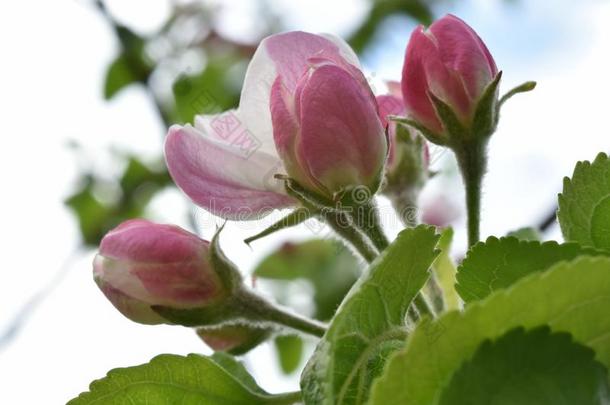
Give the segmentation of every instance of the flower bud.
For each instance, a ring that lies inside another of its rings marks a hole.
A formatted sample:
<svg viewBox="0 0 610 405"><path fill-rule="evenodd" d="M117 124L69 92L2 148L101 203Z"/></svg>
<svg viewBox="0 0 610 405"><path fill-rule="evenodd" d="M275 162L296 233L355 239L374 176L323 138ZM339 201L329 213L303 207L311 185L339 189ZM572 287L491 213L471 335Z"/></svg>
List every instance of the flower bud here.
<svg viewBox="0 0 610 405"><path fill-rule="evenodd" d="M378 113L376 100L360 70L344 61L319 57L310 59L309 66L294 84L287 77L277 76L271 90L271 110L275 143L289 176L309 191L331 198L340 193L361 186L368 187L371 192L377 191L382 176L388 145Z"/></svg>
<svg viewBox="0 0 610 405"><path fill-rule="evenodd" d="M429 176L429 155L428 146L426 142L417 131L408 128L403 124L388 120L388 116L395 116L404 115L405 108L401 93L395 89L400 85L392 82L387 84L390 90L390 94L378 96L379 113L383 123L388 129L390 144L390 149L386 166L386 181L383 191L392 201L396 208L401 212L414 208L419 193Z"/></svg>
<svg viewBox="0 0 610 405"><path fill-rule="evenodd" d="M227 324L216 326L196 328L197 335L214 351L221 351L236 355L244 354L269 338L272 332L272 328L257 325L241 323L235 324Z"/></svg>
<svg viewBox="0 0 610 405"><path fill-rule="evenodd" d="M221 276L212 266L210 258L210 243L174 225L162 225L139 219L127 221L111 231L102 239L98 253L94 260L94 277L99 287L118 310L127 317L137 322L149 324L167 322L152 309L156 306L178 309L184 309L208 307L224 301L231 293L231 286L226 282L229 278Z"/></svg>
<svg viewBox="0 0 610 405"><path fill-rule="evenodd" d="M454 129L447 118L448 113L439 107L439 101L450 108L452 115L467 132L472 132L476 113L484 94L493 82L497 86L498 69L488 49L473 29L460 19L452 15L448 15L433 23L426 31L421 25L413 31L406 52L401 81L407 116L425 129L424 134L437 143L447 144ZM493 93L492 108L497 104L497 88L493 87ZM486 107L487 114L495 115L495 109ZM482 118L495 124L495 118Z"/></svg>

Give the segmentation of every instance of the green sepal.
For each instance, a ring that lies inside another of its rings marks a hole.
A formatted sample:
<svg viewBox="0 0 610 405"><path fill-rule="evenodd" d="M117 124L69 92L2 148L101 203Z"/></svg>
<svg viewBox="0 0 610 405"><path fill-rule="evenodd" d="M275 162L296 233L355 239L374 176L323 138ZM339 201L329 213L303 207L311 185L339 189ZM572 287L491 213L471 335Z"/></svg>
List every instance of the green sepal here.
<svg viewBox="0 0 610 405"><path fill-rule="evenodd" d="M477 137L488 137L492 135L497 126L499 116L498 103L498 90L500 81L503 73L500 71L489 85L485 89L478 102L473 119L472 128L472 136Z"/></svg>
<svg viewBox="0 0 610 405"><path fill-rule="evenodd" d="M451 143L468 138L471 134L469 130L464 126L455 113L452 107L436 96L432 92L428 92L428 96L431 101L440 120L446 132L448 133Z"/></svg>
<svg viewBox="0 0 610 405"><path fill-rule="evenodd" d="M438 145L443 146L448 146L448 140L444 136L436 134L436 133L414 120L404 117L389 115L387 119L411 127L422 133L423 136L431 142Z"/></svg>
<svg viewBox="0 0 610 405"><path fill-rule="evenodd" d="M225 224L218 228L211 241L208 255L209 260L215 272L221 280L226 290L229 294L233 294L243 286L243 278L240 272L234 263L231 262L226 256L220 247L219 238Z"/></svg>
<svg viewBox="0 0 610 405"><path fill-rule="evenodd" d="M286 177L277 177L282 180L283 180L287 193L299 201L306 209L310 210L313 215L317 215L323 212L337 211L336 204L331 200L309 191L304 188L293 179Z"/></svg>
<svg viewBox="0 0 610 405"><path fill-rule="evenodd" d="M286 216L281 219L270 226L261 232L253 236L247 238L243 241L248 245L252 242L276 232L283 229L295 226L306 221L308 219L314 216L311 210L304 207L299 207Z"/></svg>
<svg viewBox="0 0 610 405"><path fill-rule="evenodd" d="M415 133L411 133L406 125L396 124L396 135L394 153L394 161L391 167L389 165L386 172L386 182L383 193L390 195L401 194L407 191L415 196L418 195L429 177L429 172L424 161L424 155L425 141L422 135Z"/></svg>
<svg viewBox="0 0 610 405"><path fill-rule="evenodd" d="M223 322L239 319L240 315L238 310L233 304L231 299L229 302L225 302L207 307L195 308L191 308L187 309L156 305L150 308L172 323L184 326L195 327L221 324Z"/></svg>
<svg viewBox="0 0 610 405"><path fill-rule="evenodd" d="M520 93L528 92L534 90L537 84L535 81L528 81L512 89L500 98L498 105L499 109L505 102L513 96Z"/></svg>

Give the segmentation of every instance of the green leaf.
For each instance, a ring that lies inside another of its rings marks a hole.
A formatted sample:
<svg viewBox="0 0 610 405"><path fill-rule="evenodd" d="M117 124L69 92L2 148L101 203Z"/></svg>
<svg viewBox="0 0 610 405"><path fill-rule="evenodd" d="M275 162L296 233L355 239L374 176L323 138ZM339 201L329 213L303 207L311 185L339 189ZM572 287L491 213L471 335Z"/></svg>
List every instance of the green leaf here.
<svg viewBox="0 0 610 405"><path fill-rule="evenodd" d="M571 336L566 333L551 334L547 326L527 331L521 328L514 329L493 342L487 340L481 344L471 360L465 363L453 376L450 383L441 396L440 405L513 405L555 405L559 404L602 405L609 399L607 375L605 368L594 360L594 352L589 348L573 342Z"/></svg>
<svg viewBox="0 0 610 405"><path fill-rule="evenodd" d="M361 266L356 258L341 243L330 240L310 240L298 244L287 242L281 248L264 259L254 271L254 275L258 278L277 281L272 285L274 294L279 301L285 303L287 297L282 296L286 293L285 283L281 282L303 279L311 283L313 290L313 298L315 306L314 318L325 322L330 319L347 293L361 273Z"/></svg>
<svg viewBox="0 0 610 405"><path fill-rule="evenodd" d="M473 246L458 269L456 289L464 301L470 302L485 298L496 290L507 288L518 280L532 273L542 271L547 269L557 262L573 259L580 255L598 255L602 253L589 248L584 248L574 243L559 244L553 241L542 243L535 241L521 241L513 237L501 238L490 237L484 242L480 242Z"/></svg>
<svg viewBox="0 0 610 405"><path fill-rule="evenodd" d="M119 91L131 84L142 80L130 66L129 59L125 54L121 54L110 64L107 70L104 85L104 98L108 100L115 96Z"/></svg>
<svg viewBox="0 0 610 405"><path fill-rule="evenodd" d="M241 383L252 391L264 394L268 393L259 387L254 378L250 374L245 367L244 364L231 355L221 352L216 352L209 358L234 377Z"/></svg>
<svg viewBox="0 0 610 405"><path fill-rule="evenodd" d="M188 123L192 123L195 115L200 114L213 114L228 110L237 106L239 99L239 83L234 82L229 74L231 68L239 62L238 56L230 53L221 55L212 54L204 70L197 74L187 75L182 75L173 83L173 91L179 120Z"/></svg>
<svg viewBox="0 0 610 405"><path fill-rule="evenodd" d="M66 199L65 203L74 213L78 220L82 238L86 245L97 246L104 234L124 220L144 216L146 207L156 193L172 183L167 171L154 168L145 164L135 156L128 157L126 167L120 178L116 180L121 189L117 200L100 200L97 196L101 194L98 190L108 186L107 180L88 174L83 175L81 188Z"/></svg>
<svg viewBox="0 0 610 405"><path fill-rule="evenodd" d="M439 251L441 252L434 262L432 266L434 273L442 292L444 307L449 310L460 308L460 298L455 288L456 280L456 269L450 254L451 245L454 233L452 228L447 228L442 231L438 244Z"/></svg>
<svg viewBox="0 0 610 405"><path fill-rule="evenodd" d="M117 224L114 219L111 226L108 221L114 213L114 209L99 201L95 196L93 192L94 185L92 177L87 176L84 184L82 188L66 199L65 203L75 214L78 221L81 236L85 244L92 246L97 246L104 233Z"/></svg>
<svg viewBox="0 0 610 405"><path fill-rule="evenodd" d="M430 6L427 1L421 0L376 0L371 2L372 6L367 18L363 19L363 23L349 39L349 43L356 52L361 53L375 37L378 29L386 18L393 15L409 16L418 22L427 25L432 22L433 16Z"/></svg>
<svg viewBox="0 0 610 405"><path fill-rule="evenodd" d="M577 163L572 178L564 178L563 192L559 196L559 205L558 218L563 235L566 240L580 243L581 245L610 250L610 161L605 153L600 153L592 163L586 161Z"/></svg>
<svg viewBox="0 0 610 405"><path fill-rule="evenodd" d="M376 405L394 403L404 405L427 405L438 404L439 396L451 377L465 361L471 358L480 344L487 339L496 339L510 330L520 326L527 329L547 325L555 332L569 332L577 342L595 349L597 360L607 367L610 363L610 319L607 315L610 304L610 257L581 257L572 262L558 264L546 272L533 274L517 283L509 289L496 292L484 300L469 305L463 312L452 311L433 321L428 318L423 320L409 337L405 346L389 360L384 373L374 384L370 403Z"/></svg>
<svg viewBox="0 0 610 405"><path fill-rule="evenodd" d="M69 405L94 404L167 404L172 403L206 405L251 405L275 403L294 403L289 401L273 401L278 398L265 393L259 388L254 389L251 377L245 378L246 369L225 357L217 356L213 358L192 354L186 357L166 354L153 358L149 363L132 367L111 370L105 378L92 382L89 391L70 401Z"/></svg>
<svg viewBox="0 0 610 405"><path fill-rule="evenodd" d="M303 374L301 385L306 404L331 404L335 405L362 404L367 400L371 381L381 373L386 358L394 350L402 346L406 336L405 319L406 313L412 301L429 278L429 269L438 252L435 247L439 238L433 227L420 226L402 231L395 240L371 266L369 272L360 279L347 296L333 320L328 331L318 345Z"/></svg>
<svg viewBox="0 0 610 405"><path fill-rule="evenodd" d="M290 374L296 371L300 365L303 355L303 340L297 335L276 336L275 343L275 347L278 354L280 366L282 370L285 374Z"/></svg>
<svg viewBox="0 0 610 405"><path fill-rule="evenodd" d="M514 237L521 240L530 241L542 241L542 236L538 230L534 228L528 227L523 227L510 232L505 236L510 237Z"/></svg>

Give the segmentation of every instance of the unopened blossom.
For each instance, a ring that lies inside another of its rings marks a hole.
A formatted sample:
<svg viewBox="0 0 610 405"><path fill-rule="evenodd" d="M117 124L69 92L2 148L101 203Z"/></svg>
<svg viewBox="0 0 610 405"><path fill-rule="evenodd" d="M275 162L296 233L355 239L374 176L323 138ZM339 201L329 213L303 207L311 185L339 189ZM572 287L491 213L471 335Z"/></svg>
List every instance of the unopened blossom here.
<svg viewBox="0 0 610 405"><path fill-rule="evenodd" d="M466 129L471 127L475 112L482 95L490 83L495 79L498 72L494 59L481 39L473 29L460 19L452 15L448 15L436 21L427 29L422 26L417 27L413 32L407 47L403 68L401 85L407 116L418 123L429 131L442 139L447 137L447 131L430 97L436 97L450 107L457 118Z"/></svg>
<svg viewBox="0 0 610 405"><path fill-rule="evenodd" d="M94 260L94 279L104 294L123 315L137 322L149 324L166 322L150 307L159 306L181 309L205 307L221 301L230 293L209 262L209 243L193 234L173 225L162 225L139 219L126 221L112 230L102 239L98 253Z"/></svg>

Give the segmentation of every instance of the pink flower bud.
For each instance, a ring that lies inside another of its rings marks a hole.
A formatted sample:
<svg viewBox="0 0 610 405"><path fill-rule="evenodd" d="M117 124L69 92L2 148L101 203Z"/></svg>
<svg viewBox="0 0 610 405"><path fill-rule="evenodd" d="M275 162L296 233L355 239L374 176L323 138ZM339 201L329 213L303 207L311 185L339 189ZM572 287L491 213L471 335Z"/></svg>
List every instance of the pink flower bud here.
<svg viewBox="0 0 610 405"><path fill-rule="evenodd" d="M445 136L446 131L431 101L430 93L451 107L457 117L467 129L471 126L475 109L485 89L494 79L499 72L488 49L473 29L460 19L452 15L448 15L433 23L426 31L421 25L413 31L406 52L402 75L402 89L407 115L436 135Z"/></svg>
<svg viewBox="0 0 610 405"><path fill-rule="evenodd" d="M360 70L342 60L327 59L320 56L309 60L309 65L296 82L290 82L291 78L279 74L271 88L271 110L275 143L289 175L306 188L322 195L329 196L357 186L368 186L373 192L377 190L381 178L388 147L382 124L378 112L376 100Z"/></svg>
<svg viewBox="0 0 610 405"><path fill-rule="evenodd" d="M145 220L138 219L124 222L110 232L102 239L99 251L94 260L94 277L100 288L117 309L127 317L137 322L152 324L165 322L149 307L154 306L163 306L180 309L197 308L207 306L220 301L228 295L228 290L210 264L208 259L209 243L190 233L176 226L156 224Z"/></svg>

